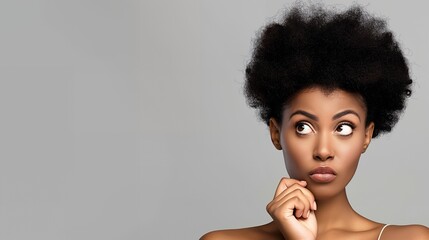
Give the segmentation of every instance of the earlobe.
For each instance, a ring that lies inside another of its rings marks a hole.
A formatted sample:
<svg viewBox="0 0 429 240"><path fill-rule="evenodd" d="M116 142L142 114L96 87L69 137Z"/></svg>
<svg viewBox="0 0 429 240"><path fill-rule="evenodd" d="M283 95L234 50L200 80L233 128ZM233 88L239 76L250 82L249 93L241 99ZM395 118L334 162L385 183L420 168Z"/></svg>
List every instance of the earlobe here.
<svg viewBox="0 0 429 240"><path fill-rule="evenodd" d="M271 139L273 144L278 150L282 150L282 147L280 143L280 129L279 125L274 118L270 118L269 123L269 128Z"/></svg>
<svg viewBox="0 0 429 240"><path fill-rule="evenodd" d="M374 129L374 123L372 122L366 127L365 132L365 139L363 147L363 149L362 153L364 153L368 147L371 141Z"/></svg>

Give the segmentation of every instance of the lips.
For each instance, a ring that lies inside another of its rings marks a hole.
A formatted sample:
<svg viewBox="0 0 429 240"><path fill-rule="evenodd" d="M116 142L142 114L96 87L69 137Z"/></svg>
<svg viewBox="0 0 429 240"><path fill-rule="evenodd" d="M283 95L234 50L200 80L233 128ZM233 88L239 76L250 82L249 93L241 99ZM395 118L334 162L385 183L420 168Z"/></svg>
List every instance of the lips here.
<svg viewBox="0 0 429 240"><path fill-rule="evenodd" d="M327 183L331 182L335 179L337 174L336 173L332 168L328 167L320 167L313 169L309 174L310 178L314 181L320 183Z"/></svg>

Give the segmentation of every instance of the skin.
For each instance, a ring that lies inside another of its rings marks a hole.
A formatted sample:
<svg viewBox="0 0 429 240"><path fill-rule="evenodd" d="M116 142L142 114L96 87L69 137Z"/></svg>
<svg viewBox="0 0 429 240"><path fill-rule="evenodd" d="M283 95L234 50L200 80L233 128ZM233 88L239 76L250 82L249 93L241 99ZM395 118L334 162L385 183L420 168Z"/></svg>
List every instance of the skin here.
<svg viewBox="0 0 429 240"><path fill-rule="evenodd" d="M282 123L270 118L269 126L271 139L275 148L282 151L287 170L291 178L282 178L275 192L273 200L265 207L274 221L264 225L242 229L222 230L211 232L203 236L200 240L238 240L245 239L249 240L312 239L377 239L381 229L385 225L367 219L355 212L348 201L345 189L352 178L357 168L360 156L369 146L374 128L374 123L365 124L366 114L366 108L360 96L337 89L328 93L319 88L308 88L298 93L284 109ZM429 230L426 226L414 225L405 226L389 226L383 231L382 239L429 239ZM329 182L320 182L312 178L310 172L317 167L329 167L335 171L335 178Z"/></svg>

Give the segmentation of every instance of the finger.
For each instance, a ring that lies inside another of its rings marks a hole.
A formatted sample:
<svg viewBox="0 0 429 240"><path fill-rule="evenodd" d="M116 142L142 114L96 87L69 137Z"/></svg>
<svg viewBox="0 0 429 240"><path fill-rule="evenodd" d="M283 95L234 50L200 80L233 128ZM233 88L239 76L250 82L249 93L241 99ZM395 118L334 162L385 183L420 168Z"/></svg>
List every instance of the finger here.
<svg viewBox="0 0 429 240"><path fill-rule="evenodd" d="M283 177L280 181L277 187L274 197L275 198L281 193L289 187L293 185L294 184L298 184L304 187L305 187L307 183L305 181L301 181L294 179L287 178Z"/></svg>
<svg viewBox="0 0 429 240"><path fill-rule="evenodd" d="M305 188L301 187L297 184L295 184L283 192L269 203L266 208L269 213L274 213L272 212L280 211L284 214L288 216L294 215L298 218L303 216L307 217L311 207L311 202L307 198L303 191L305 191ZM290 200L295 198L298 198L302 203L299 207L290 205L290 204L286 205Z"/></svg>
<svg viewBox="0 0 429 240"><path fill-rule="evenodd" d="M292 203L294 206L294 210L293 214L297 219L303 217L303 213L305 212L306 205L302 198L298 196L295 197L290 199L284 204Z"/></svg>
<svg viewBox="0 0 429 240"><path fill-rule="evenodd" d="M278 196L281 197L283 194L284 196L292 192L296 189L301 189L301 190L304 194L308 200L311 207L311 210L317 210L317 206L315 201L315 197L314 196L310 190L298 184L294 184L288 188Z"/></svg>
<svg viewBox="0 0 429 240"><path fill-rule="evenodd" d="M311 207L310 203L304 194L300 189L297 189L298 192L297 196L302 204L301 204L300 208L297 208L295 213L295 217L298 218L308 218L310 211L310 207Z"/></svg>
<svg viewBox="0 0 429 240"><path fill-rule="evenodd" d="M284 198L285 198L285 196L290 194L297 189L301 188L305 188L304 187L297 183L295 183L289 186L290 187L285 188L285 190L279 193L273 200L274 201L278 201ZM293 197L293 195L291 196L289 196L289 198ZM287 200L286 198L285 200Z"/></svg>
<svg viewBox="0 0 429 240"><path fill-rule="evenodd" d="M298 184L294 184L288 188L277 196L277 197L273 199L271 205L275 204L278 205L282 204L292 198L299 195L302 201L305 202L305 209L302 209L302 213L299 209L299 211L295 211L296 216L299 217L304 216L302 217L307 218L310 213L311 210L315 211L317 208L314 196L308 189Z"/></svg>
<svg viewBox="0 0 429 240"><path fill-rule="evenodd" d="M286 195L282 198L278 200L276 204L277 206L281 206L285 204L292 199L296 198L299 200L300 204L299 206L294 206L295 208L294 214L296 218L301 218L299 217L307 218L311 209L312 205L312 203L305 194L304 191L308 189L302 188L295 188L293 191Z"/></svg>
<svg viewBox="0 0 429 240"><path fill-rule="evenodd" d="M312 210L317 210L317 208L314 195L313 194L309 189L305 188L300 188L302 192L305 196L309 203L311 211Z"/></svg>
<svg viewBox="0 0 429 240"><path fill-rule="evenodd" d="M279 198L283 198L284 196L289 194L297 189L301 189L303 192L307 197L312 205L315 200L314 196L311 192L311 191L304 186L302 185L305 185L305 182L300 182L298 183L292 184L292 185L288 187L283 191L278 194L277 195L274 199Z"/></svg>
<svg viewBox="0 0 429 240"><path fill-rule="evenodd" d="M290 198L283 202L278 202L272 205L271 209L267 209L269 213L273 218L274 219L287 219L291 217L296 218L296 219L302 216L303 210L305 207L305 203L297 196Z"/></svg>
<svg viewBox="0 0 429 240"><path fill-rule="evenodd" d="M285 203L286 201L295 196L291 195L287 196L289 194L295 189L301 185L297 184L294 184L288 187L286 187L286 183L285 185L283 178L282 180L277 188L275 196L271 202L266 206L266 210L270 213L274 212L281 205ZM290 210L293 211L293 208Z"/></svg>

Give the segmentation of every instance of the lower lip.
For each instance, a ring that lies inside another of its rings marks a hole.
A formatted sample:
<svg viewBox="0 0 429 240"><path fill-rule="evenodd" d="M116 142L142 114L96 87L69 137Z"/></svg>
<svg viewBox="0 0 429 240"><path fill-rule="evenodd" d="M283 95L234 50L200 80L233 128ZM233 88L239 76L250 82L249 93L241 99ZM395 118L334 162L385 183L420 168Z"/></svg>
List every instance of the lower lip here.
<svg viewBox="0 0 429 240"><path fill-rule="evenodd" d="M321 183L328 183L333 181L336 177L336 175L332 174L314 174L310 175L310 177L313 181Z"/></svg>

